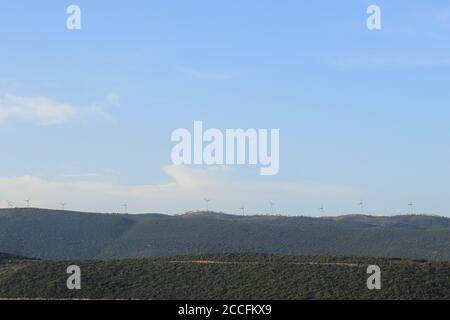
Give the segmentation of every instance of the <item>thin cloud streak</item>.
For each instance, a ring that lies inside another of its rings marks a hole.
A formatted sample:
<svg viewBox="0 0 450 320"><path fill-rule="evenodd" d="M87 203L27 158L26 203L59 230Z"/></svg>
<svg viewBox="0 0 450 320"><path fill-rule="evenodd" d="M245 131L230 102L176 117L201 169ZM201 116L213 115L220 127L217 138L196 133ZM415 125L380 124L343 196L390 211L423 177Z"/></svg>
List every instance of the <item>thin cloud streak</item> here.
<svg viewBox="0 0 450 320"><path fill-rule="evenodd" d="M22 121L32 123L41 126L45 126L60 125L81 118L88 118L94 115L100 116L106 119L110 117L102 106L94 104L86 106L76 106L70 103L56 101L47 97L28 97L9 94L0 95L0 123L8 121Z"/></svg>
<svg viewBox="0 0 450 320"><path fill-rule="evenodd" d="M360 191L348 186L313 184L298 182L238 181L233 177L233 170L223 167L194 168L190 167L170 165L162 168L170 179L167 183L139 185L126 185L101 181L93 177L82 177L78 180L49 180L31 176L0 178L0 193L4 199L0 199L0 206L7 207L6 200L15 201L22 204L22 199L31 198L33 206L54 208L58 208L60 202L67 202L69 209L87 211L110 212L119 212L121 203L129 203L130 212L156 212L178 214L193 210L204 210L203 201L204 197L212 199L211 206L212 210L235 213L239 204L245 202L250 211L257 213L266 212L269 200L277 202L278 209L286 214L298 214L298 205L315 207L323 201L329 202L350 201L360 196Z"/></svg>
<svg viewBox="0 0 450 320"><path fill-rule="evenodd" d="M192 77L200 80L221 81L228 80L232 77L228 74L216 72L211 72L201 71L197 69L190 67L176 67L176 71L177 70L182 73Z"/></svg>
<svg viewBox="0 0 450 320"><path fill-rule="evenodd" d="M11 120L24 120L33 122L43 126L50 125L61 124L74 118L79 115L79 110L70 104L57 102L45 97L25 97L13 95L0 96L0 121Z"/></svg>
<svg viewBox="0 0 450 320"><path fill-rule="evenodd" d="M432 58L426 58L398 57L383 57L368 56L364 57L357 57L339 58L332 61L331 64L336 66L343 67L370 67L368 68L377 67L423 67L446 66L450 66L450 59L442 58L444 59Z"/></svg>

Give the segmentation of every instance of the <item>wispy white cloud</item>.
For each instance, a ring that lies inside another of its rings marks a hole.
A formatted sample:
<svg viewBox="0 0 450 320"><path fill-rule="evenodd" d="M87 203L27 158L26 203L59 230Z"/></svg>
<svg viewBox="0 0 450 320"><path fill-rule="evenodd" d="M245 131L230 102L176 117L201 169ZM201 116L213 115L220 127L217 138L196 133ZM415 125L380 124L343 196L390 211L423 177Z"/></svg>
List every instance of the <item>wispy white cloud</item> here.
<svg viewBox="0 0 450 320"><path fill-rule="evenodd" d="M25 120L34 122L40 125L50 125L63 123L77 116L79 112L75 107L70 104L57 102L48 98L42 97L25 97L13 95L4 95L0 97L0 121L5 120Z"/></svg>
<svg viewBox="0 0 450 320"><path fill-rule="evenodd" d="M45 126L62 124L82 117L90 117L94 115L99 115L105 118L110 117L102 106L94 104L86 106L76 106L70 103L56 101L47 97L31 97L6 94L0 96L0 123L6 121L27 121L38 125Z"/></svg>
<svg viewBox="0 0 450 320"><path fill-rule="evenodd" d="M83 173L79 172L81 173L69 173L63 174L58 176L58 179L87 179L95 178L99 177L99 174L95 173L91 173L87 172L88 173Z"/></svg>
<svg viewBox="0 0 450 320"><path fill-rule="evenodd" d="M197 79L202 80L220 81L227 80L231 78L231 75L225 73L217 72L212 72L200 70L190 67L175 67L178 71Z"/></svg>
<svg viewBox="0 0 450 320"><path fill-rule="evenodd" d="M113 106L117 106L120 105L121 99L121 97L119 93L115 92L110 92L106 95L106 99L109 104Z"/></svg>
<svg viewBox="0 0 450 320"><path fill-rule="evenodd" d="M171 180L161 184L127 185L101 181L94 176L81 176L77 179L74 175L69 180L49 180L31 176L0 178L0 193L4 201L2 206L6 206L6 199L23 205L23 199L30 198L35 206L58 208L60 202L67 202L70 208L76 210L112 212L118 212L122 203L127 202L131 212L147 212L180 213L192 210L203 209L203 197L212 198L211 208L214 210L235 213L244 202L250 213L258 213L267 212L269 200L276 201L278 210L284 213L298 213L299 208L314 210L313 214L318 213L317 209L322 202L330 203L342 201L354 201L360 197L360 191L348 186L304 183L300 182L246 181L239 181L235 176L233 170L223 167L196 168L170 165L162 168Z"/></svg>
<svg viewBox="0 0 450 320"><path fill-rule="evenodd" d="M381 67L385 66L392 67L422 67L445 66L450 66L450 59L446 58L413 57L394 57L372 56L361 56L359 57L353 57L339 58L332 61L331 64L342 67Z"/></svg>

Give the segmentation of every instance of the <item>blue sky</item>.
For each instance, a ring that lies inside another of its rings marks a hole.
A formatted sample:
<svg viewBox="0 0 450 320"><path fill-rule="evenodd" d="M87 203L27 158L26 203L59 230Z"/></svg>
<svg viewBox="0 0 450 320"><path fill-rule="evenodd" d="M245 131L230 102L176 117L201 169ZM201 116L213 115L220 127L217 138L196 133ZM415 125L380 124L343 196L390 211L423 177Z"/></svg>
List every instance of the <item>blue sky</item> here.
<svg viewBox="0 0 450 320"><path fill-rule="evenodd" d="M12 2L2 1L0 13L0 147L0 206L5 206L8 199L21 206L28 196L36 206L57 207L60 201L68 202L75 210L118 211L121 203L128 202L131 212L156 211L174 213L203 208L203 197L212 198L212 209L234 212L244 203L254 213L267 211L269 199L276 202L279 211L288 214L320 215L318 208L323 204L327 214L356 213L361 199L366 203L366 212L376 214L396 214L409 212L408 203L414 200L417 212L450 216L450 205L447 201L450 184L449 78L450 74L450 5L444 1L367 1L321 1L136 1L42 1L38 3L20 0ZM192 128L194 120L202 120L207 128L279 128L281 133L280 173L273 177L259 177L258 167L208 168L171 168L171 132L178 128ZM82 12L82 31L66 30L66 7L71 4L80 5ZM382 31L369 31L366 27L366 8L372 4L380 5L382 12ZM40 105L49 106L43 114L1 112L13 104L18 107Z"/></svg>

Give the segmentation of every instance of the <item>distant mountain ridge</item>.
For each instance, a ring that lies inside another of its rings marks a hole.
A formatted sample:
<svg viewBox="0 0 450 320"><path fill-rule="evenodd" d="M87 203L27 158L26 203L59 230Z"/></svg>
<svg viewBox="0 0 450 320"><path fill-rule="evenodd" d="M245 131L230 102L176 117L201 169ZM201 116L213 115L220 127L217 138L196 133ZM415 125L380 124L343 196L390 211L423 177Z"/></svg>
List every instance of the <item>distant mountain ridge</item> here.
<svg viewBox="0 0 450 320"><path fill-rule="evenodd" d="M236 216L222 213L208 212L191 213L174 216L158 214L124 215L74 212L31 208L27 209L0 209L0 251L20 256L34 257L44 259L104 259L206 253L251 252L258 253L283 254L396 257L435 260L450 260L450 218L436 216L412 215L387 217L356 215L318 218L308 217L262 216Z"/></svg>

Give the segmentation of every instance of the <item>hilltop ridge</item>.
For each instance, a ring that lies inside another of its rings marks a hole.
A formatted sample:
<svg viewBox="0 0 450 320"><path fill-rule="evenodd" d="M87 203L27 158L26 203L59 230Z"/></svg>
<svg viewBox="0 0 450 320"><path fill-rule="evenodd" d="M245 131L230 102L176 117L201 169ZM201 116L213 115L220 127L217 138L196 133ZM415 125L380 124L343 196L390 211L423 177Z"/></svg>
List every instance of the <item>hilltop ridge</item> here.
<svg viewBox="0 0 450 320"><path fill-rule="evenodd" d="M265 215L247 216L239 216L214 212L196 212L173 216L158 213L134 215L93 213L27 208L29 209L0 209L0 251L22 256L29 256L46 259L101 259L205 253L247 252L279 254L372 256L395 257L436 260L450 260L450 218L421 215L387 216L350 215L337 217L269 216Z"/></svg>

